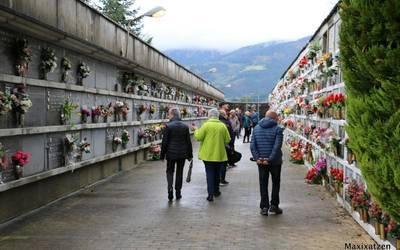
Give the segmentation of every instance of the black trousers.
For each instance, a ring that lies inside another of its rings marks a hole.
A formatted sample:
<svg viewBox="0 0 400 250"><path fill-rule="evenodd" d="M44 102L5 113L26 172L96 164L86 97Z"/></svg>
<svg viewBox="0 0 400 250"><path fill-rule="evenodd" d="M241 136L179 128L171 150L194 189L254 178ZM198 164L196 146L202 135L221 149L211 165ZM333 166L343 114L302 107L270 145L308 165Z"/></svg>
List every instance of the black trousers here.
<svg viewBox="0 0 400 250"><path fill-rule="evenodd" d="M209 195L213 195L219 193L220 175L221 168L222 162L212 162L204 161L206 173L207 185L207 190Z"/></svg>
<svg viewBox="0 0 400 250"><path fill-rule="evenodd" d="M172 191L173 189L173 177L175 169L175 164L176 166L176 172L175 189L176 191L180 191L182 187L183 171L184 166L185 162L185 159L181 159L183 160L167 160L167 170L166 170L168 186L168 191Z"/></svg>
<svg viewBox="0 0 400 250"><path fill-rule="evenodd" d="M260 208L269 208L271 203L271 205L278 206L280 202L279 197L280 185L281 169L281 165L269 166L263 166L259 165L258 168L259 172L260 192L261 197ZM269 202L268 184L269 180L269 174L271 174L272 180L272 198L270 203Z"/></svg>
<svg viewBox="0 0 400 250"><path fill-rule="evenodd" d="M244 143L246 139L246 137L248 142L250 139L251 131L251 127L247 128L245 128L245 132L243 140Z"/></svg>

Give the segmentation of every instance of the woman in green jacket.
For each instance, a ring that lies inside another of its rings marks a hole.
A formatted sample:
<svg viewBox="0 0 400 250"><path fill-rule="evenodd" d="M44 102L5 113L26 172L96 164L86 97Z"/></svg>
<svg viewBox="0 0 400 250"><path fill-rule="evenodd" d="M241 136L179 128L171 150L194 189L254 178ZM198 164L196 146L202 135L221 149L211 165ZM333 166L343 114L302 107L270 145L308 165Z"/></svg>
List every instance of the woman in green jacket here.
<svg viewBox="0 0 400 250"><path fill-rule="evenodd" d="M203 124L201 128L196 130L194 135L196 140L200 142L199 159L203 161L205 165L207 180L208 197L207 198L208 201L213 201L214 196L217 197L222 194L219 190L220 174L220 169L222 164L228 160L225 147L230 141L230 136L228 130L226 126L223 122L219 121L219 111L216 109L211 109L208 113L209 119Z"/></svg>

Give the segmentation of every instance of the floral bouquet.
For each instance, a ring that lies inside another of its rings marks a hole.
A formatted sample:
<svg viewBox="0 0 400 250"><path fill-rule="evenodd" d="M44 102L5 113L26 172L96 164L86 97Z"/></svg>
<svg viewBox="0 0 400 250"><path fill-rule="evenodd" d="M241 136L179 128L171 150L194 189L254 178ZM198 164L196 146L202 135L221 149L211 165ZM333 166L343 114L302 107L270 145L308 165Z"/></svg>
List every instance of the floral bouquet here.
<svg viewBox="0 0 400 250"><path fill-rule="evenodd" d="M151 106L150 104L149 111L150 115L151 115L155 114L156 110L156 107L153 103Z"/></svg>
<svg viewBox="0 0 400 250"><path fill-rule="evenodd" d="M13 102L12 97L11 95L0 91L0 115L4 115L11 111L12 109Z"/></svg>
<svg viewBox="0 0 400 250"><path fill-rule="evenodd" d="M129 115L129 109L130 111L128 104L124 102L124 104L122 108L122 116L124 121L127 121L128 113Z"/></svg>
<svg viewBox="0 0 400 250"><path fill-rule="evenodd" d="M122 144L122 139L119 137L114 136L113 138L112 145L112 149L114 153L118 148L119 145Z"/></svg>
<svg viewBox="0 0 400 250"><path fill-rule="evenodd" d="M154 160L160 160L161 153L161 149L160 145L152 145L149 147L149 151L151 154L151 159Z"/></svg>
<svg viewBox="0 0 400 250"><path fill-rule="evenodd" d="M64 57L63 58L61 62L61 66L63 70L62 77L62 82L67 82L68 80L69 71L71 70L72 66L71 62L68 58Z"/></svg>
<svg viewBox="0 0 400 250"><path fill-rule="evenodd" d="M91 114L93 122L94 123L98 122L98 117L101 116L102 112L101 111L100 106L95 106L97 107L92 107L92 111Z"/></svg>
<svg viewBox="0 0 400 250"><path fill-rule="evenodd" d="M28 40L26 39L17 39L15 45L15 51L17 60L16 67L17 75L20 76L24 77L26 74L28 70L28 66L31 61L32 57L32 50L28 45Z"/></svg>
<svg viewBox="0 0 400 250"><path fill-rule="evenodd" d="M83 79L89 77L90 75L90 71L91 73L89 66L88 66L83 62L81 62L78 66L78 84L82 84L83 83Z"/></svg>
<svg viewBox="0 0 400 250"><path fill-rule="evenodd" d="M42 75L42 79L47 79L47 73L52 72L57 66L57 62L56 64L57 58L54 50L48 47L42 49L41 60L40 69L41 67Z"/></svg>
<svg viewBox="0 0 400 250"><path fill-rule="evenodd" d="M78 148L78 153L77 151L76 158L79 160L83 159L82 158L83 153L90 153L91 151L90 145L87 141L87 138L85 138L81 141L80 141L77 148Z"/></svg>
<svg viewBox="0 0 400 250"><path fill-rule="evenodd" d="M376 202L372 201L368 210L368 212L369 216L377 222L380 223L382 223L382 210L378 204Z"/></svg>
<svg viewBox="0 0 400 250"><path fill-rule="evenodd" d="M90 117L91 113L88 109L84 108L82 108L81 113L82 122L85 123L87 122L87 117Z"/></svg>
<svg viewBox="0 0 400 250"><path fill-rule="evenodd" d="M122 132L121 137L121 143L124 148L125 148L129 141L130 141L130 137L129 133L125 128Z"/></svg>
<svg viewBox="0 0 400 250"><path fill-rule="evenodd" d="M391 219L388 224L388 231L389 235L398 241L400 240L400 224L398 223L393 219ZM399 242L397 242L397 249L399 245Z"/></svg>
<svg viewBox="0 0 400 250"><path fill-rule="evenodd" d="M314 166L323 178L327 178L327 163L326 158L322 157L316 162L316 164Z"/></svg>
<svg viewBox="0 0 400 250"><path fill-rule="evenodd" d="M331 168L330 171L330 175L332 178L334 182L334 183L338 185L338 187L343 187L344 173L342 168Z"/></svg>
<svg viewBox="0 0 400 250"><path fill-rule="evenodd" d="M305 177L306 182L309 184L322 184L322 177L319 171L314 167L313 167L309 169Z"/></svg>
<svg viewBox="0 0 400 250"><path fill-rule="evenodd" d="M32 103L27 94L22 94L19 100L15 95L12 96L14 103L13 103L16 112L22 114L26 114L31 107L32 107Z"/></svg>
<svg viewBox="0 0 400 250"><path fill-rule="evenodd" d="M12 157L12 161L15 167L16 175L17 180L23 176L23 168L29 161L30 154L26 152L21 151L17 151Z"/></svg>
<svg viewBox="0 0 400 250"><path fill-rule="evenodd" d="M116 101L114 105L114 113L116 114L120 114L122 113L122 109L124 106L124 102L120 101Z"/></svg>

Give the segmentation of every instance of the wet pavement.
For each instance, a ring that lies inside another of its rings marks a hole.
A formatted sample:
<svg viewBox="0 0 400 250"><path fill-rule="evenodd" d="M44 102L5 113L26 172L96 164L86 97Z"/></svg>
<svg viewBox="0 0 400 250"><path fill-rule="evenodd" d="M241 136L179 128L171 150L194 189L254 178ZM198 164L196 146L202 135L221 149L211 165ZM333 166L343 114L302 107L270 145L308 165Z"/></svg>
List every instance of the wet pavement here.
<svg viewBox="0 0 400 250"><path fill-rule="evenodd" d="M222 196L215 199L213 203L207 202L205 170L201 161L195 161L191 183L184 183L182 194L183 198L179 201L168 202L166 188L165 163L157 162L147 162L140 167L124 173L107 182L59 202L10 225L0 230L0 249L164 249L323 249L345 249L345 243L362 244L374 244L373 240L368 236L336 202L334 198L320 187L305 184L303 177L306 171L303 166L293 165L285 158L282 172L281 199L282 215L260 216L259 211L259 195L258 172L255 164L250 161L249 144L237 143L237 150L243 153L242 161L235 168L228 170L227 179L231 183L221 188Z"/></svg>

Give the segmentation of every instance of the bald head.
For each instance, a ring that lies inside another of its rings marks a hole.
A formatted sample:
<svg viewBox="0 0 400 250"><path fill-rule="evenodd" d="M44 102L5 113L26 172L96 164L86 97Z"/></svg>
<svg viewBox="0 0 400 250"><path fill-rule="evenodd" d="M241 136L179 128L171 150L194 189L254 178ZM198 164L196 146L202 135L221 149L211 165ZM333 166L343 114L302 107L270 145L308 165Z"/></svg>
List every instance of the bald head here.
<svg viewBox="0 0 400 250"><path fill-rule="evenodd" d="M266 117L268 117L274 120L278 120L278 114L275 112L270 110L266 112Z"/></svg>

